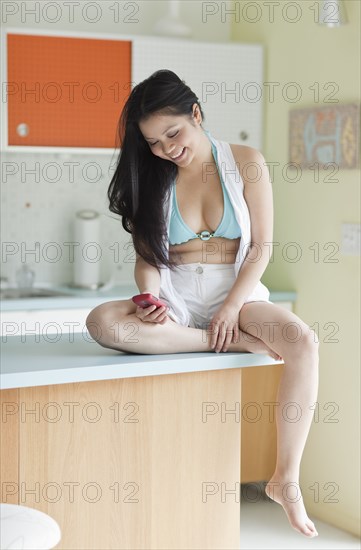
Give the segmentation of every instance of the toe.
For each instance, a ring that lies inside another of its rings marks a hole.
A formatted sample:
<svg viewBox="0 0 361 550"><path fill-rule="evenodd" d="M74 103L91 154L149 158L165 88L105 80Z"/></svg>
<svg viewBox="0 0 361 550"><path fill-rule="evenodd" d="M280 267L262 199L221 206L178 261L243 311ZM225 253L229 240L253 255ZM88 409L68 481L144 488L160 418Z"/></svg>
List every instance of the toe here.
<svg viewBox="0 0 361 550"><path fill-rule="evenodd" d="M316 536L316 530L314 526L313 527L308 524L306 524L305 527L305 534L310 537L312 537Z"/></svg>
<svg viewBox="0 0 361 550"><path fill-rule="evenodd" d="M318 533L316 528L314 524L310 519L309 521L307 521L306 525L311 532L315 535L313 536L318 536Z"/></svg>

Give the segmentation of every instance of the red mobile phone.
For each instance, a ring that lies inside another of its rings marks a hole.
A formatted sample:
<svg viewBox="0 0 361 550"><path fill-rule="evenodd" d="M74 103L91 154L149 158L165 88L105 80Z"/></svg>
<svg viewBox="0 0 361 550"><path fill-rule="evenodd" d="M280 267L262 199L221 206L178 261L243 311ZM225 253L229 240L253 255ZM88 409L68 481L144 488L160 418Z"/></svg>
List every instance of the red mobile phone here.
<svg viewBox="0 0 361 550"><path fill-rule="evenodd" d="M145 308L151 305L157 305L155 306L160 307L164 306L167 307L167 304L163 303L162 301L158 299L150 293L142 293L144 294L139 294L132 297L132 301L139 306L143 308Z"/></svg>

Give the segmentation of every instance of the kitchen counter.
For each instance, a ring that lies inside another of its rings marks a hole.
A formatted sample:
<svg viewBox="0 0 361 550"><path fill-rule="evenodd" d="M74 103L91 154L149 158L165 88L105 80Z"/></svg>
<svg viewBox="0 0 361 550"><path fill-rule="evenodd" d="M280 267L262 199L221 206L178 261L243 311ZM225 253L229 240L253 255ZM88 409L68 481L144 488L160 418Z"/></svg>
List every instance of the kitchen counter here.
<svg viewBox="0 0 361 550"><path fill-rule="evenodd" d="M250 371L249 367L262 365L267 369L278 363L266 355L246 353L183 353L154 355L126 353L102 347L87 334L53 335L32 334L2 337L1 356L1 406L3 411L0 437L8 443L1 453L1 476L11 490L3 492L4 502L29 506L52 516L61 527L62 537L59 548L142 550L151 548L228 550L240 548L240 504L237 487L240 483L241 449L242 372ZM48 498L47 487L56 488L57 498ZM34 488L23 493L23 488Z"/></svg>
<svg viewBox="0 0 361 550"><path fill-rule="evenodd" d="M68 292L71 296L63 296L9 300L4 300L1 305L3 313L3 325L7 328L2 333L0 388L5 389L100 380L182 373L207 370L246 367L277 363L270 356L245 353L234 354L230 353L225 354L205 353L191 353L151 355L126 353L101 347L92 339L84 326L85 310L90 310L99 304L113 300L129 298L139 292L135 284L122 284L109 289L93 291L73 288L65 286L47 287L60 292ZM68 325L55 324L55 329L53 334L48 330L39 330L39 334L34 334L35 319L43 311L62 310L74 310L78 308L84 308L79 318L83 322L71 324L69 314L66 318ZM271 292L271 301L278 302L295 301L296 292ZM29 310L35 314L35 318L23 323L25 328L22 334L20 328L22 318L19 313ZM14 330L14 320L7 321L5 316L12 313L17 322ZM79 325L76 329L82 332L74 332L73 325Z"/></svg>
<svg viewBox="0 0 361 550"><path fill-rule="evenodd" d="M61 296L25 298L17 299L6 299L1 302L1 311L53 309L83 308L88 307L93 308L100 304L110 300L127 299L139 292L135 282L126 282L126 283L115 285L110 288L106 287L95 290L82 289L64 285L39 284L34 286L39 288L48 289L66 294Z"/></svg>
<svg viewBox="0 0 361 550"><path fill-rule="evenodd" d="M57 548L145 550L150 548L228 550L238 549L241 543L239 487L243 479L242 467L249 476L248 464L257 462L254 454L247 453L251 442L267 443L264 450L258 449L258 455L267 457L267 468L273 467L267 435L275 441L274 425L266 422L263 412L262 432L249 434L249 429L259 426L244 419L243 407L259 407L276 399L272 393L244 399L243 381L246 374L261 369L255 388L263 388L266 377L284 364L267 355L246 353L221 353L133 354L101 347L86 331L79 333L2 335L0 400L3 413L0 437L8 444L0 451L2 479L7 482L3 494L3 502L29 506L48 514L59 523L63 537ZM72 290L73 296L12 301L5 305L18 316L26 301L36 317L44 309L91 307L109 300L129 297L138 292L135 287L124 286L103 292ZM241 435L243 431L248 442L243 445L241 468ZM49 487L57 492L55 497L46 493Z"/></svg>
<svg viewBox="0 0 361 550"><path fill-rule="evenodd" d="M118 284L110 288L94 290L90 290L74 288L66 285L59 285L39 284L34 287L47 288L68 294L68 296L45 297L2 300L1 305L1 311L37 310L46 309L59 309L95 307L100 304L108 301L115 300L128 299L139 292L135 282L130 281L122 284ZM273 302L294 302L296 299L296 292L290 291L270 291L270 300Z"/></svg>
<svg viewBox="0 0 361 550"><path fill-rule="evenodd" d="M243 427L243 405L254 407L258 403L243 403L241 391L244 373L254 366L266 365L258 368L271 369L277 362L268 356L248 353L187 353L152 355L124 353L102 347L90 338L79 334L51 338L36 334L3 338L0 400L2 409L1 439L7 442L1 451L1 474L4 481L3 502L25 505L48 514L56 520L63 533L58 549L79 548L88 549L145 550L150 548L228 550L238 550L241 542L239 489L241 479L241 419ZM261 444L264 437L256 437Z"/></svg>
<svg viewBox="0 0 361 550"><path fill-rule="evenodd" d="M156 355L126 353L102 347L86 333L64 334L43 336L42 334L2 337L0 387L4 389L29 387L90 381L144 377L225 369L279 364L283 361L276 361L268 355L245 353L218 353L213 352L165 354Z"/></svg>

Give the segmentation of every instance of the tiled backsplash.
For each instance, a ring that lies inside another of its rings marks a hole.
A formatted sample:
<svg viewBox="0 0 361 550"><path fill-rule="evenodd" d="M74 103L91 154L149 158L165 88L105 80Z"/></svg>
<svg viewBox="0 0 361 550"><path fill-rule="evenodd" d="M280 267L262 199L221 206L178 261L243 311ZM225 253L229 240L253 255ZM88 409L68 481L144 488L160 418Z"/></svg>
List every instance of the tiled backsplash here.
<svg viewBox="0 0 361 550"><path fill-rule="evenodd" d="M134 268L134 257L131 235L124 231L119 217L108 210L107 190L117 162L117 151L112 154L89 154L11 153L7 152L2 155L1 212L2 255L1 260L1 275L8 278L11 284L16 284L15 273L26 262L35 273L35 283L69 283L73 281L72 244L74 240L72 231L75 214L78 210L87 209L96 210L100 215L101 254L100 265L100 281L106 283L114 273L115 281L126 281L133 280Z"/></svg>

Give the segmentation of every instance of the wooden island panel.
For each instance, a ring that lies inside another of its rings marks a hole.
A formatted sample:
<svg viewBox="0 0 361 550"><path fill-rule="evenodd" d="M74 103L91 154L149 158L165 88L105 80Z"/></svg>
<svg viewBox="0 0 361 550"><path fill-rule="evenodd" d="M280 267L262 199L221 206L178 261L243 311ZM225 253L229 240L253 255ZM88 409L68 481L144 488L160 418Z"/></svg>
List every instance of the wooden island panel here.
<svg viewBox="0 0 361 550"><path fill-rule="evenodd" d="M125 549L129 550L172 549L235 549L240 547L240 494L239 473L241 440L240 435L240 398L241 368L210 371L20 388L17 392L20 405L28 411L19 423L19 503L46 512L59 523L62 533L59 549Z"/></svg>

